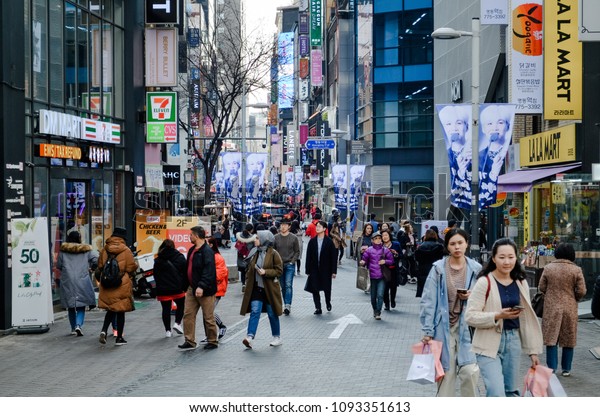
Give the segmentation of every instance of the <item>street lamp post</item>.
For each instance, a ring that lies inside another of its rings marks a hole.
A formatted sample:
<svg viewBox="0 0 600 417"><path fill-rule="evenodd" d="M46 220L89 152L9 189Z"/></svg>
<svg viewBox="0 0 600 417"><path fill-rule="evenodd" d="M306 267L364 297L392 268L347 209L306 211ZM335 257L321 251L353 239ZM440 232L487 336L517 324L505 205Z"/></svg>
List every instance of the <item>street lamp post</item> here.
<svg viewBox="0 0 600 417"><path fill-rule="evenodd" d="M479 261L480 254L479 239L479 160L478 156L479 140L478 119L479 121L479 95L480 73L479 67L480 63L480 18L472 18L472 32L460 31L450 28L440 28L436 30L431 34L432 38L445 40L459 38L463 36L468 36L472 38L472 84L471 89L472 111L472 171L471 188L472 194L470 220L471 226L471 257Z"/></svg>

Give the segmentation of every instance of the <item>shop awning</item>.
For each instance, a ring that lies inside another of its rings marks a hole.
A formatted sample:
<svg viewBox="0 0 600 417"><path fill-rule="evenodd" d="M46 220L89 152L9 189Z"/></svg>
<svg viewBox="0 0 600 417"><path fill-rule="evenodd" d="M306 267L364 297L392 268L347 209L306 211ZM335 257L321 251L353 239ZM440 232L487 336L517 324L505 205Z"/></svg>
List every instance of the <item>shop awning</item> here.
<svg viewBox="0 0 600 417"><path fill-rule="evenodd" d="M535 182L565 171L580 167L582 163L575 163L573 164L541 168L534 168L518 170L501 175L498 178L498 192L530 192Z"/></svg>

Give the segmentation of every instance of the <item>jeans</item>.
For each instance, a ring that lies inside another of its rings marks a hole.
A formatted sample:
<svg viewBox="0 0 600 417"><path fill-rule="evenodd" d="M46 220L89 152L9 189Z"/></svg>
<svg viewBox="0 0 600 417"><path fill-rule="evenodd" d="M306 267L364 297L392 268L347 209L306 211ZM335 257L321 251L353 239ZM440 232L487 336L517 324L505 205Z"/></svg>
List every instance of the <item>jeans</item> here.
<svg viewBox="0 0 600 417"><path fill-rule="evenodd" d="M487 391L486 396L491 397L513 397L520 396L518 386L523 383L520 373L521 342L519 334L519 329L512 329L510 330L503 330L497 355L495 359L490 357L479 354L476 355L481 374Z"/></svg>
<svg viewBox="0 0 600 417"><path fill-rule="evenodd" d="M557 344L552 346L546 346L546 356L547 366L552 369L556 372L558 367L558 348ZM565 371L570 372L572 368L572 364L574 352L574 348L570 347L562 347L561 364L562 370Z"/></svg>
<svg viewBox="0 0 600 417"><path fill-rule="evenodd" d="M83 325L85 314L85 307L78 307L76 308L68 308L68 315L71 327L72 331L73 330L77 327L82 327Z"/></svg>
<svg viewBox="0 0 600 417"><path fill-rule="evenodd" d="M371 279L371 285L370 290L371 298L371 302L375 316L381 314L383 304L383 300L385 288L385 281L382 277L381 279Z"/></svg>
<svg viewBox="0 0 600 417"><path fill-rule="evenodd" d="M292 305L293 287L293 282L295 271L295 263L285 263L283 269L283 273L280 278L280 282L284 305Z"/></svg>
<svg viewBox="0 0 600 417"><path fill-rule="evenodd" d="M250 308L251 310L248 325L247 335L250 336L255 337L257 331L258 325L260 318L263 305L263 301L259 300L252 300L250 304ZM280 326L279 317L275 314L271 305L267 303L266 307L268 318L270 323L271 331L273 337L280 337Z"/></svg>

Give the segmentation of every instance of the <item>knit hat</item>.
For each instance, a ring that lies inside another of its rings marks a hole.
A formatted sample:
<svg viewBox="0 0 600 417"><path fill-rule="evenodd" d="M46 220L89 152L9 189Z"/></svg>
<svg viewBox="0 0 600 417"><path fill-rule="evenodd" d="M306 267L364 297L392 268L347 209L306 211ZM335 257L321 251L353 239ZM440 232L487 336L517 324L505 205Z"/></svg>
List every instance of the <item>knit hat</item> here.
<svg viewBox="0 0 600 417"><path fill-rule="evenodd" d="M117 227L115 227L112 234L113 237L117 237L121 238L125 240L127 239L127 232L125 228Z"/></svg>

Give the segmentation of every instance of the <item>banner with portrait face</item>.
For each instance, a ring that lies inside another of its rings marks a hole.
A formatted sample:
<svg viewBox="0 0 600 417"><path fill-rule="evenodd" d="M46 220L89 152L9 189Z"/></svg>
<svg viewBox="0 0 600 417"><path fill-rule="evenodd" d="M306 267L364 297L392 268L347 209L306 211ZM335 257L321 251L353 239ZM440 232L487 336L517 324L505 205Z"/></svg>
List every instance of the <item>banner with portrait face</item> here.
<svg viewBox="0 0 600 417"><path fill-rule="evenodd" d="M360 198L362 194L362 184L364 177L365 165L351 165L350 170L349 186L350 196L350 210L354 211L358 210L359 202Z"/></svg>
<svg viewBox="0 0 600 417"><path fill-rule="evenodd" d="M345 164L337 164L332 167L332 182L334 193L334 197L335 207L339 210L346 210L347 204L347 192L348 188L347 167Z"/></svg>
<svg viewBox="0 0 600 417"><path fill-rule="evenodd" d="M497 180L503 166L506 154L511 143L515 110L516 106L512 104L481 104L480 109L478 138L479 200L479 210L496 203ZM462 105L438 105L437 108L444 135L450 168L450 199L453 206L463 209L470 210L472 192L471 188L472 174L472 106L468 104Z"/></svg>
<svg viewBox="0 0 600 417"><path fill-rule="evenodd" d="M251 153L246 155L246 166L244 167L246 170L246 203L244 209L246 214L249 215L258 214L262 212L262 203L265 185L265 176L267 161L267 153Z"/></svg>
<svg viewBox="0 0 600 417"><path fill-rule="evenodd" d="M450 169L450 201L453 206L464 209L470 209L472 196L471 186L472 174L472 134L471 130L472 122L472 106L469 104L459 105L436 105L444 136Z"/></svg>
<svg viewBox="0 0 600 417"><path fill-rule="evenodd" d="M512 137L514 119L516 106L513 104L480 104L479 131L479 206L480 210L493 204L496 202L497 188L497 181L501 171Z"/></svg>
<svg viewBox="0 0 600 417"><path fill-rule="evenodd" d="M242 209L241 192L241 182L242 154L238 152L227 152L222 154L223 190L225 196L230 202L235 211L240 212Z"/></svg>

